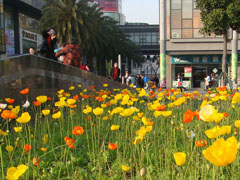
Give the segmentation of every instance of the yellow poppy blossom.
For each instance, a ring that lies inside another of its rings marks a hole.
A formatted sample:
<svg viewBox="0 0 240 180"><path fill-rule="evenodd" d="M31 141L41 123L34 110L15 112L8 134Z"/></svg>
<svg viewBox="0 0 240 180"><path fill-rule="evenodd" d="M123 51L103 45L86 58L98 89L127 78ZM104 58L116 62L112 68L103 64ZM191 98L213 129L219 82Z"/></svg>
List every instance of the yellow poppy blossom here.
<svg viewBox="0 0 240 180"><path fill-rule="evenodd" d="M51 118L55 119L59 119L61 116L61 112L59 111L51 116L53 117Z"/></svg>
<svg viewBox="0 0 240 180"><path fill-rule="evenodd" d="M42 104L46 102L47 100L47 96L43 95L41 96L39 96L35 99Z"/></svg>
<svg viewBox="0 0 240 180"><path fill-rule="evenodd" d="M31 119L31 117L28 112L26 112L22 113L22 115L18 118L16 120L17 122L22 123L28 123Z"/></svg>
<svg viewBox="0 0 240 180"><path fill-rule="evenodd" d="M175 153L174 154L174 158L177 165L180 166L184 165L186 161L186 153L182 152L177 152Z"/></svg>

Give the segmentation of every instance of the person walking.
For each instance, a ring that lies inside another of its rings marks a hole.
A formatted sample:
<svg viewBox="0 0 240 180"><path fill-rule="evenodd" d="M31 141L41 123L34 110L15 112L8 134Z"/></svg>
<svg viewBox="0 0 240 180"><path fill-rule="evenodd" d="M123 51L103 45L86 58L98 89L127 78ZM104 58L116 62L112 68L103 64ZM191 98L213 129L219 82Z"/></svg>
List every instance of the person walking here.
<svg viewBox="0 0 240 180"><path fill-rule="evenodd" d="M120 69L118 67L118 63L114 63L114 67L112 69L110 74L111 78L115 81L120 81Z"/></svg>
<svg viewBox="0 0 240 180"><path fill-rule="evenodd" d="M178 73L177 78L177 88L181 90L182 93L183 89L184 89L185 92L186 88L183 87L183 80L180 73Z"/></svg>
<svg viewBox="0 0 240 180"><path fill-rule="evenodd" d="M205 79L204 77L205 81L205 86L207 91L208 90L210 86L209 87L211 79L209 75L207 73Z"/></svg>
<svg viewBox="0 0 240 180"><path fill-rule="evenodd" d="M45 57L49 59L57 60L57 58L55 56L54 50L56 46L57 42L56 35L55 36L55 31L52 29L48 30L50 31L45 31L43 34L43 38L44 40L42 44L41 45L40 49L40 53Z"/></svg>

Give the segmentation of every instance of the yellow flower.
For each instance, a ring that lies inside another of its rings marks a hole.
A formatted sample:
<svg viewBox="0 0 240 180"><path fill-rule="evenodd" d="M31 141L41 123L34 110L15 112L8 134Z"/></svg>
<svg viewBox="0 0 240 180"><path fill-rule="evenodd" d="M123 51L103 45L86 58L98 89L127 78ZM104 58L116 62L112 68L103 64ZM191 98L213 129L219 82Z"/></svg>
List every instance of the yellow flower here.
<svg viewBox="0 0 240 180"><path fill-rule="evenodd" d="M105 104L101 104L102 109L103 108L106 108L108 106Z"/></svg>
<svg viewBox="0 0 240 180"><path fill-rule="evenodd" d="M155 118L160 116L161 114L162 116L162 111L154 111L153 115L154 115Z"/></svg>
<svg viewBox="0 0 240 180"><path fill-rule="evenodd" d="M102 120L108 120L108 116L104 116L103 118L102 116Z"/></svg>
<svg viewBox="0 0 240 180"><path fill-rule="evenodd" d="M209 139L213 139L218 137L219 136L227 134L230 134L231 130L231 126L226 126L218 127L220 126L216 126L213 128L205 131L205 133Z"/></svg>
<svg viewBox="0 0 240 180"><path fill-rule="evenodd" d="M236 120L234 123L234 124L236 128L240 128L240 120Z"/></svg>
<svg viewBox="0 0 240 180"><path fill-rule="evenodd" d="M151 132L152 130L152 126L146 126L146 132Z"/></svg>
<svg viewBox="0 0 240 180"><path fill-rule="evenodd" d="M13 151L13 146L9 145L6 146L6 151L11 152Z"/></svg>
<svg viewBox="0 0 240 180"><path fill-rule="evenodd" d="M46 152L47 148L42 147L41 150L41 151Z"/></svg>
<svg viewBox="0 0 240 180"><path fill-rule="evenodd" d="M83 86L80 84L78 84L78 87L81 88Z"/></svg>
<svg viewBox="0 0 240 180"><path fill-rule="evenodd" d="M130 116L135 112L135 109L124 109L123 112L120 113L120 115L125 117Z"/></svg>
<svg viewBox="0 0 240 180"><path fill-rule="evenodd" d="M138 142L143 140L143 136L137 136L134 141L133 143L134 145L138 144Z"/></svg>
<svg viewBox="0 0 240 180"><path fill-rule="evenodd" d="M22 113L22 114L19 118L18 117L16 121L20 123L28 123L30 121L31 117L28 112L26 112Z"/></svg>
<svg viewBox="0 0 240 180"><path fill-rule="evenodd" d="M162 111L161 115L165 117L167 117L171 116L172 112L173 111Z"/></svg>
<svg viewBox="0 0 240 180"><path fill-rule="evenodd" d="M62 89L58 91L58 94L61 94L65 91Z"/></svg>
<svg viewBox="0 0 240 180"><path fill-rule="evenodd" d="M51 118L58 119L61 117L61 112L59 111L51 116L53 117Z"/></svg>
<svg viewBox="0 0 240 180"><path fill-rule="evenodd" d="M67 99L67 103L70 105L77 103L76 102L76 100L74 99Z"/></svg>
<svg viewBox="0 0 240 180"><path fill-rule="evenodd" d="M112 125L111 128L112 131L118 130L120 127L119 125Z"/></svg>
<svg viewBox="0 0 240 180"><path fill-rule="evenodd" d="M145 117L142 117L142 121L145 126L151 126L155 123L151 121Z"/></svg>
<svg viewBox="0 0 240 180"><path fill-rule="evenodd" d="M87 89L83 89L83 92L87 92Z"/></svg>
<svg viewBox="0 0 240 180"><path fill-rule="evenodd" d="M15 132L17 132L17 133L22 131L22 127L14 127Z"/></svg>
<svg viewBox="0 0 240 180"><path fill-rule="evenodd" d="M92 107L86 106L86 109L83 109L83 113L86 114L88 114L92 112Z"/></svg>
<svg viewBox="0 0 240 180"><path fill-rule="evenodd" d="M16 107L11 109L11 112L17 115L18 115L18 114L20 110L20 106L16 106Z"/></svg>
<svg viewBox="0 0 240 180"><path fill-rule="evenodd" d="M55 101L55 106L60 108L61 107L65 106L66 105L65 101L57 101L56 103Z"/></svg>
<svg viewBox="0 0 240 180"><path fill-rule="evenodd" d="M205 150L202 151L202 153L206 159L212 163L217 166L226 166L232 163L233 163L236 158L238 148L238 144L237 139L233 136L232 136L225 141L223 138L221 138L217 140L210 146Z"/></svg>
<svg viewBox="0 0 240 180"><path fill-rule="evenodd" d="M184 103L186 102L186 98L185 97L181 97L179 98L175 101L172 103L176 106L179 106Z"/></svg>
<svg viewBox="0 0 240 180"><path fill-rule="evenodd" d="M42 139L42 143L45 144L48 142L48 134L45 134Z"/></svg>
<svg viewBox="0 0 240 180"><path fill-rule="evenodd" d="M200 119L206 122L213 122L215 119L217 112L215 108L213 107L215 106L209 105L205 105L205 106L201 108L199 113Z"/></svg>
<svg viewBox="0 0 240 180"><path fill-rule="evenodd" d="M130 171L131 168L130 167L126 165L122 165L122 170L126 172Z"/></svg>
<svg viewBox="0 0 240 180"><path fill-rule="evenodd" d="M103 112L103 108L98 107L94 109L93 108L93 113L97 116L101 115Z"/></svg>
<svg viewBox="0 0 240 180"><path fill-rule="evenodd" d="M135 121L139 121L141 119L137 116L133 116L133 120Z"/></svg>
<svg viewBox="0 0 240 180"><path fill-rule="evenodd" d="M8 134L8 132L4 132L1 128L0 130L0 135L5 136L9 135Z"/></svg>
<svg viewBox="0 0 240 180"><path fill-rule="evenodd" d="M145 113L137 113L137 116L140 118L142 118L144 114Z"/></svg>
<svg viewBox="0 0 240 180"><path fill-rule="evenodd" d="M235 104L239 102L240 102L240 93L235 93L232 99L232 103Z"/></svg>
<svg viewBox="0 0 240 180"><path fill-rule="evenodd" d="M23 164L20 164L22 165L18 165L17 167L12 167L8 168L7 173L6 179L9 180L18 180L20 176L22 176L28 168L29 167Z"/></svg>
<svg viewBox="0 0 240 180"><path fill-rule="evenodd" d="M174 154L174 158L177 165L180 166L184 165L186 161L186 153L182 152L177 152L175 153Z"/></svg>
<svg viewBox="0 0 240 180"><path fill-rule="evenodd" d="M35 99L42 104L46 102L47 100L47 96L43 95L41 96L39 96Z"/></svg>
<svg viewBox="0 0 240 180"><path fill-rule="evenodd" d="M46 116L50 114L50 110L46 109L44 110L42 110L43 115Z"/></svg>
<svg viewBox="0 0 240 180"><path fill-rule="evenodd" d="M128 86L131 88L133 88L134 84L132 83Z"/></svg>
<svg viewBox="0 0 240 180"><path fill-rule="evenodd" d="M103 84L103 87L108 87L108 84Z"/></svg>
<svg viewBox="0 0 240 180"><path fill-rule="evenodd" d="M147 96L146 95L146 91L144 89L140 89L142 90L139 92L139 97Z"/></svg>
<svg viewBox="0 0 240 180"><path fill-rule="evenodd" d="M114 108L110 114L113 115L114 114L118 114L124 111L124 108L120 107L115 107L117 108Z"/></svg>
<svg viewBox="0 0 240 180"><path fill-rule="evenodd" d="M74 90L76 88L74 86L70 86L69 89L70 90Z"/></svg>

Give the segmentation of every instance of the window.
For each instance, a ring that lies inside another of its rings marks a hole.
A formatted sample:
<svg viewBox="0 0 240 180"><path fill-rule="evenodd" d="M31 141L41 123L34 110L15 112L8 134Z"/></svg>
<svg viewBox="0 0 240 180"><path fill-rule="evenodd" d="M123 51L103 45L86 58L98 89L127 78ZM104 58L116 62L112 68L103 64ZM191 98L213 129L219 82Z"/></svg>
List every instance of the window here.
<svg viewBox="0 0 240 180"><path fill-rule="evenodd" d="M194 38L203 38L204 36L204 35L200 33L200 29L194 29Z"/></svg>
<svg viewBox="0 0 240 180"><path fill-rule="evenodd" d="M181 29L172 29L172 38L181 38Z"/></svg>
<svg viewBox="0 0 240 180"><path fill-rule="evenodd" d="M182 29L182 38L192 38L192 29Z"/></svg>
<svg viewBox="0 0 240 180"><path fill-rule="evenodd" d="M192 8L193 4L192 6L192 0L183 0L182 13L182 18L192 18Z"/></svg>
<svg viewBox="0 0 240 180"><path fill-rule="evenodd" d="M174 9L181 9L181 0L171 0L171 8Z"/></svg>
<svg viewBox="0 0 240 180"><path fill-rule="evenodd" d="M172 10L171 13L171 28L181 28L181 10Z"/></svg>
<svg viewBox="0 0 240 180"><path fill-rule="evenodd" d="M182 20L182 24L183 28L192 28L192 19L188 20Z"/></svg>

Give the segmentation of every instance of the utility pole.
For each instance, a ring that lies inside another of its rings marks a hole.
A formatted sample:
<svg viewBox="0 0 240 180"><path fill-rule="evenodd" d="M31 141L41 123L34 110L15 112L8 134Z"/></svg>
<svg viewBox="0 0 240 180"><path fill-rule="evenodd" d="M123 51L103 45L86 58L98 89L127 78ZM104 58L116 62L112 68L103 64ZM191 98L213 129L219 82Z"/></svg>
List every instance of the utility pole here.
<svg viewBox="0 0 240 180"><path fill-rule="evenodd" d="M237 83L237 73L238 75L237 70L238 54L238 34L236 30L233 30L232 46L232 51L231 66L231 79L233 83L233 86L236 87Z"/></svg>
<svg viewBox="0 0 240 180"><path fill-rule="evenodd" d="M160 86L162 87L166 87L166 41L165 24L166 26L165 20L166 22L165 11L166 7L165 0L159 0L159 9L160 21L159 25L160 37L160 70Z"/></svg>

